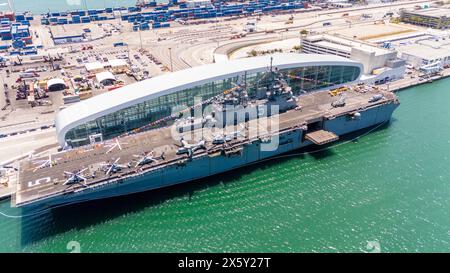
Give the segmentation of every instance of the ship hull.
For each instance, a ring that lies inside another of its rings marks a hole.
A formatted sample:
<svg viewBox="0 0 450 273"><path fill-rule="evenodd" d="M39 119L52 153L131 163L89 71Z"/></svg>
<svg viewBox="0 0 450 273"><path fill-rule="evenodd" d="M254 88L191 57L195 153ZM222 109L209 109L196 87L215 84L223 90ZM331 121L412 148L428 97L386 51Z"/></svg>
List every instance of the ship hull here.
<svg viewBox="0 0 450 273"><path fill-rule="evenodd" d="M261 151L261 142L256 140L250 143L243 145L239 153L226 155L210 156L207 155L193 158L183 164L174 164L130 177L123 178L118 180L113 183L108 183L100 186L90 187L78 192L57 196L27 204L23 204L21 207L28 210L41 209L47 207L51 207L125 195L161 188L183 183L211 176L235 169L244 167L275 156L312 145L313 143L304 138L305 131L298 129L278 134L279 140L278 148L272 151ZM357 119L352 118L348 115L344 115L321 121L320 127L337 135L341 136L380 124L389 121L393 112L399 105L396 101L360 111L361 116Z"/></svg>

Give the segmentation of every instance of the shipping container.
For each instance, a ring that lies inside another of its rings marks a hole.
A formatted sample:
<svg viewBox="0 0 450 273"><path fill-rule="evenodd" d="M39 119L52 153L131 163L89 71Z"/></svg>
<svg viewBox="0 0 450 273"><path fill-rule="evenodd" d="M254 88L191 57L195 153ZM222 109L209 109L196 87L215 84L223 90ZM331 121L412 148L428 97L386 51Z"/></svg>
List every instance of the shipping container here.
<svg viewBox="0 0 450 273"><path fill-rule="evenodd" d="M25 42L21 40L14 40L12 43L12 47L16 49L23 48L25 46Z"/></svg>
<svg viewBox="0 0 450 273"><path fill-rule="evenodd" d="M116 47L123 46L127 46L127 44L123 42L117 42L112 44L114 45L112 46Z"/></svg>
<svg viewBox="0 0 450 273"><path fill-rule="evenodd" d="M25 15L23 14L16 14L16 20L19 21L25 20Z"/></svg>
<svg viewBox="0 0 450 273"><path fill-rule="evenodd" d="M37 50L27 50L22 52L24 53L22 54L27 55L33 55L37 54Z"/></svg>
<svg viewBox="0 0 450 273"><path fill-rule="evenodd" d="M58 24L61 25L68 24L68 20L65 18L59 18L58 20Z"/></svg>

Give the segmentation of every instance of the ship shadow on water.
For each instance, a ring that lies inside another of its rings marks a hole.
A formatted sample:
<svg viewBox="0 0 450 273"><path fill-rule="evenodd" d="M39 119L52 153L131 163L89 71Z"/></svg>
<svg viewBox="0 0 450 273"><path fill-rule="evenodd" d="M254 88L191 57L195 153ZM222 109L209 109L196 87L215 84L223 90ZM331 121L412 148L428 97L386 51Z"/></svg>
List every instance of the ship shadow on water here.
<svg viewBox="0 0 450 273"><path fill-rule="evenodd" d="M389 127L389 122L377 127L375 126L352 133L341 137L337 143L332 143L322 146L315 145L292 151L269 160L242 167L236 170L227 171L227 172L181 184L134 194L97 200L56 208L37 215L22 218L21 228L21 243L22 247L26 246L53 236L72 230L81 230L90 226L104 222L108 220L128 214L138 212L146 208L162 204L167 201L175 198L188 197L188 203L195 193L202 190L219 185L225 186L257 170L262 170L269 169L275 165L294 159L301 160L308 156L312 156L316 161L336 154L332 147L337 144L349 142L354 143L358 143L358 136L383 130ZM29 212L23 211L23 215ZM394 117L391 122L395 122Z"/></svg>

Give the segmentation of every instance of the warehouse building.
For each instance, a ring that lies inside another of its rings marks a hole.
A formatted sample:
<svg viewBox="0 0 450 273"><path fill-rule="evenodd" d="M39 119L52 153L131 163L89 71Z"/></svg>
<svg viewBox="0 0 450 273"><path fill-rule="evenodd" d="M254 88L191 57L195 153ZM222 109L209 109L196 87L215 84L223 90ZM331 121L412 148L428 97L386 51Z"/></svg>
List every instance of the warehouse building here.
<svg viewBox="0 0 450 273"><path fill-rule="evenodd" d="M362 63L364 67L363 78L372 83L380 83L385 81L398 79L403 77L405 72L405 62L397 58L397 51L379 47L378 47L369 43L345 38L334 35L324 34L312 35L301 38L301 49L302 53L313 54L327 54L340 56L346 58Z"/></svg>
<svg viewBox="0 0 450 273"><path fill-rule="evenodd" d="M425 9L410 11L403 10L400 14L400 20L403 22L432 28L439 29L448 29L450 26L450 8L425 8Z"/></svg>
<svg viewBox="0 0 450 273"><path fill-rule="evenodd" d="M439 71L446 67L450 66L450 41L447 41L447 39L433 40L430 39L428 40L419 41L413 44L410 44L399 47L398 48L401 58L406 60L406 62L413 66L416 69L422 70L424 72L430 73Z"/></svg>
<svg viewBox="0 0 450 273"><path fill-rule="evenodd" d="M73 43L77 43L85 41L86 37L84 32L80 30L72 29L68 30L65 26L58 25L56 26L52 26L50 29L51 37L55 45L60 44Z"/></svg>
<svg viewBox="0 0 450 273"><path fill-rule="evenodd" d="M206 7L210 7L211 5L211 1L209 0L187 0L185 3L187 8L193 8Z"/></svg>

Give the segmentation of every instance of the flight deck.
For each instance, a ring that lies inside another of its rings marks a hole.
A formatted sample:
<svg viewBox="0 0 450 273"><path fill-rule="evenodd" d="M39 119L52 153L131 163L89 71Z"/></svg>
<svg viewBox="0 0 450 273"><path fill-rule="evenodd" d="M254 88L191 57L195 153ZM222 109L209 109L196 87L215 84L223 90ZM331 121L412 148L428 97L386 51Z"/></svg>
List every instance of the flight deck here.
<svg viewBox="0 0 450 273"><path fill-rule="evenodd" d="M339 96L332 96L329 91L318 91L298 96L297 107L291 110L270 118L272 122L269 127L263 125L257 120L249 120L242 125L232 126L227 126L222 133L241 131L231 139L220 143L212 141L217 134L217 128L201 128L190 132L180 133L175 137L173 127L164 127L122 137L105 142L81 147L47 156L32 158L22 161L19 168L17 191L14 200L16 206L22 206L56 196L82 192L86 189L103 185L132 176L139 175L152 170L176 164L183 164L189 161L192 157L210 156L231 152L252 141L295 129L305 130L306 137L304 141L320 145L337 140L338 136L321 128L315 128L311 125L319 121L345 115L352 119L358 113L385 104L396 103L397 99L395 95L389 92L381 91L376 88L365 88L364 92L356 87L345 92L345 105L332 107L332 103L339 101ZM276 132L269 129L274 126L273 120L278 120ZM377 95L378 99L372 100Z"/></svg>

